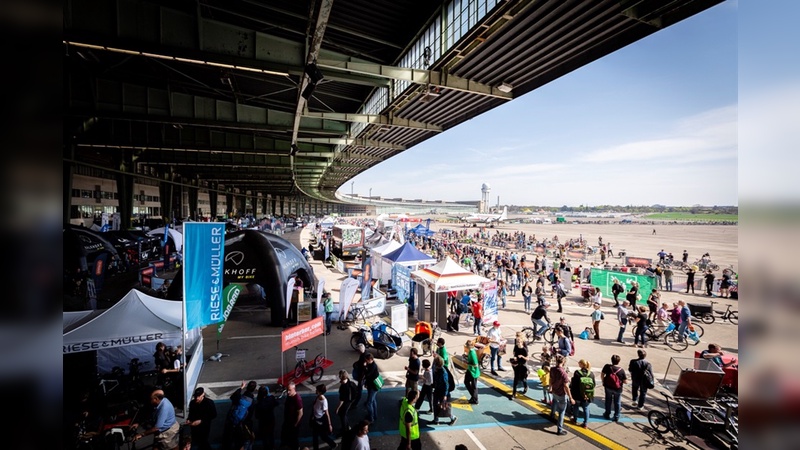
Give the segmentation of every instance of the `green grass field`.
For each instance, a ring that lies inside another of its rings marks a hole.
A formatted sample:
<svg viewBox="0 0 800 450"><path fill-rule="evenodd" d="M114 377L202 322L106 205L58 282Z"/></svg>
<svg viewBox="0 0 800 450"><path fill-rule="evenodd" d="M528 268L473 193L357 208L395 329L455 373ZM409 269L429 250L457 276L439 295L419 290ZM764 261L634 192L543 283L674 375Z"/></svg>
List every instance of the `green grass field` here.
<svg viewBox="0 0 800 450"><path fill-rule="evenodd" d="M661 220L697 221L738 221L738 215L734 214L698 214L674 212L675 213L663 213L649 214L645 216L646 219Z"/></svg>

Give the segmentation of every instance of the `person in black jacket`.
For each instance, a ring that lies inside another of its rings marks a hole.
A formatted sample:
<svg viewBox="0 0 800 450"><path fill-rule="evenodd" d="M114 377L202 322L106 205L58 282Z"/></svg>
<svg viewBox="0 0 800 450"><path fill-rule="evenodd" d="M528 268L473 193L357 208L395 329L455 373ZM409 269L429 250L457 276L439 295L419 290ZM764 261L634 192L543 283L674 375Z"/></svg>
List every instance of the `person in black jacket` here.
<svg viewBox="0 0 800 450"><path fill-rule="evenodd" d="M550 303L545 301L544 303L536 307L531 315L531 318L535 335L535 339L540 340L545 331L549 328L551 321L547 314L547 309L550 305Z"/></svg>
<svg viewBox="0 0 800 450"><path fill-rule="evenodd" d="M621 284L619 280L620 279L614 278L614 283L612 286L612 292L615 303L615 308L619 308L619 302L618 297L623 291L624 293L624 288Z"/></svg>
<svg viewBox="0 0 800 450"><path fill-rule="evenodd" d="M204 387L199 387L195 389L192 401L189 406L189 411L186 425L191 427L191 435L193 444L201 450L210 450L209 436L211 427L211 422L217 415L216 407L213 401L205 396Z"/></svg>
<svg viewBox="0 0 800 450"><path fill-rule="evenodd" d="M379 388L375 385L375 381L380 375L377 365L372 354L367 353L365 357L363 372L364 381L367 391L367 398L366 402L367 414L367 419L372 423L376 422L378 418L377 395Z"/></svg>
<svg viewBox="0 0 800 450"><path fill-rule="evenodd" d="M256 432L257 439L261 441L264 450L271 450L274 448L275 436L275 409L279 404L278 400L270 393L268 386L261 386L258 390L254 413L255 417L258 422Z"/></svg>
<svg viewBox="0 0 800 450"><path fill-rule="evenodd" d="M630 361L628 369L630 375L632 386L632 402L631 406L638 410L643 408L646 398L646 394L649 388L645 373L646 370L652 374L652 364L645 359L647 354L645 350L639 349L637 352L638 358Z"/></svg>

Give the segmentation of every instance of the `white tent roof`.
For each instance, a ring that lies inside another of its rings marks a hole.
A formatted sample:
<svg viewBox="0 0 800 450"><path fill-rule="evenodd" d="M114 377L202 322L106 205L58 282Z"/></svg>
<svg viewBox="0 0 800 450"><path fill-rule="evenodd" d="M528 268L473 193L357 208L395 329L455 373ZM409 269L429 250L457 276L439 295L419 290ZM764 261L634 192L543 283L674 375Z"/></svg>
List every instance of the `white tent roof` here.
<svg viewBox="0 0 800 450"><path fill-rule="evenodd" d="M476 275L462 267L449 257L435 265L412 272L410 276L418 282L426 285L434 292L446 292L456 290L471 289L480 287L482 283L491 281L483 277Z"/></svg>
<svg viewBox="0 0 800 450"><path fill-rule="evenodd" d="M183 243L183 234L180 232L172 228L169 228L169 234L175 243L176 248L175 251L180 252L182 251ZM151 235L160 234L163 236L165 230L164 226L156 229L151 230L146 234Z"/></svg>
<svg viewBox="0 0 800 450"><path fill-rule="evenodd" d="M401 244L395 240L391 240L386 243L377 247L371 248L371 253L378 256L381 256L391 252L401 247Z"/></svg>
<svg viewBox="0 0 800 450"><path fill-rule="evenodd" d="M117 303L90 321L63 334L63 353L72 353L141 344L152 341L153 345L164 338L165 334L177 332L179 336L182 324L182 302L154 298L136 290L131 290Z"/></svg>

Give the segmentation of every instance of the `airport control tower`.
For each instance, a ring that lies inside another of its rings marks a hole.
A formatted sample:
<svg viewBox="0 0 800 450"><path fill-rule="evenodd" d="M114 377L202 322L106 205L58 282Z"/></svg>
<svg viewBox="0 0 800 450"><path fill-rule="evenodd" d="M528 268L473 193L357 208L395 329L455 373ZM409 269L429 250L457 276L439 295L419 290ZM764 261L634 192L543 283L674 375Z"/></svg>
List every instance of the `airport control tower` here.
<svg viewBox="0 0 800 450"><path fill-rule="evenodd" d="M481 187L481 191L482 195L481 199L480 208L479 208L481 213L488 213L489 205L489 195L491 188L488 183L483 183Z"/></svg>

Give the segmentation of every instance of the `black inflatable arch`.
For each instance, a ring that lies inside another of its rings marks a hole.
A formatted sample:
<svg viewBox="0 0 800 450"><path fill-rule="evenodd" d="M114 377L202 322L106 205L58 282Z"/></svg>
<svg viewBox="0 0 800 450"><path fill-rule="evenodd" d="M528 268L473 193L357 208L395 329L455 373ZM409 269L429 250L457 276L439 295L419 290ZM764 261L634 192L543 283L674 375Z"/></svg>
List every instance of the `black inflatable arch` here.
<svg viewBox="0 0 800 450"><path fill-rule="evenodd" d="M306 290L315 293L317 282L313 269L297 247L285 239L277 235L257 230L240 230L226 234L225 245L224 284L235 283L243 285L258 284L265 289L267 305L270 309L270 325L281 326L286 316L285 303L288 281L295 273L301 279ZM182 280L179 273L170 287L168 298L180 298Z"/></svg>

